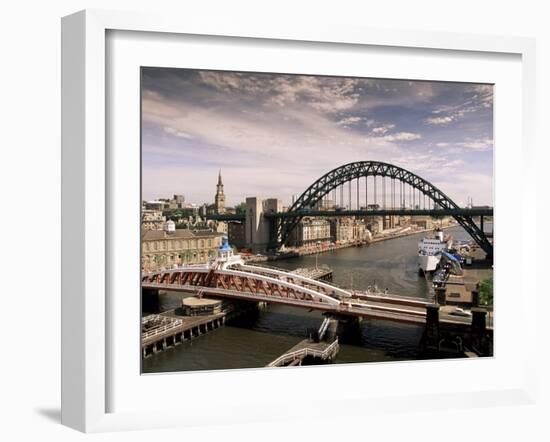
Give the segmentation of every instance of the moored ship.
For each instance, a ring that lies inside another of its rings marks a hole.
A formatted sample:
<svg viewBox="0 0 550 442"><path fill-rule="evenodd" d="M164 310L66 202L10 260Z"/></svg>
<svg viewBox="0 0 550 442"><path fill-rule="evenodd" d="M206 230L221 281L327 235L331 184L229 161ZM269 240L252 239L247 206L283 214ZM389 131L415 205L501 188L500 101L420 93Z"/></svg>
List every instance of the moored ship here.
<svg viewBox="0 0 550 442"><path fill-rule="evenodd" d="M434 237L426 237L419 241L418 246L418 261L419 271L421 271L425 274L435 271L440 261L442 252L447 252L452 245L452 239L449 237L444 237L442 230L436 229Z"/></svg>

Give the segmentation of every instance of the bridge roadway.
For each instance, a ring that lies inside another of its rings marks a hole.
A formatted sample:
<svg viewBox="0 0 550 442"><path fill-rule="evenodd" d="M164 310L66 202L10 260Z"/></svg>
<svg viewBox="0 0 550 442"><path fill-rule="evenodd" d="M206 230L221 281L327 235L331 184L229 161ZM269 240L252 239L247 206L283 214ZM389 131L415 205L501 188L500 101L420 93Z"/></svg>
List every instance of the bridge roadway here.
<svg viewBox="0 0 550 442"><path fill-rule="evenodd" d="M144 274L142 278L142 287L146 289L158 289L193 293L200 292L209 296L258 302L267 302L325 312L340 315L380 319L422 325L426 322L426 307L431 301L416 298L385 294L349 291L323 281L318 281L299 275L272 268L244 265L238 265L223 269L213 269L206 266L189 266L161 272ZM467 317L456 317L441 313L440 322L464 324L472 321Z"/></svg>
<svg viewBox="0 0 550 442"><path fill-rule="evenodd" d="M429 216L436 217L451 216L492 217L494 213L493 208L474 208L470 209L466 208L448 209L418 209L396 208L388 208L390 209L347 210L307 210L268 213L264 213L265 218L280 219L302 217L339 217L356 216L360 217L371 216ZM246 217L244 214L209 214L206 219L221 221L245 221Z"/></svg>

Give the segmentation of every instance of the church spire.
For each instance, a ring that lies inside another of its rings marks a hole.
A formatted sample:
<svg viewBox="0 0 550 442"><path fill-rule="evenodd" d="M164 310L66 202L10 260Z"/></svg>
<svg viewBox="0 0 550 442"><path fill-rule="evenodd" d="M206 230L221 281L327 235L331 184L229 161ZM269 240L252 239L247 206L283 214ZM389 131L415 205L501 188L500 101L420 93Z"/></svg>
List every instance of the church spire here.
<svg viewBox="0 0 550 442"><path fill-rule="evenodd" d="M225 195L224 195L222 179L221 172L221 168L219 171L218 179L218 183L216 187L215 202L215 213L218 214L224 214L225 212Z"/></svg>

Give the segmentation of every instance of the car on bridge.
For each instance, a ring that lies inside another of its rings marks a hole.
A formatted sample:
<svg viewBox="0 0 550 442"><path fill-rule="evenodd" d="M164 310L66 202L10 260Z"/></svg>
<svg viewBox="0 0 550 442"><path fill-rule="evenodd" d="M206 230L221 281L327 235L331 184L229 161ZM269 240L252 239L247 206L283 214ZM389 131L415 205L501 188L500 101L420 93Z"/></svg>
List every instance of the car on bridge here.
<svg viewBox="0 0 550 442"><path fill-rule="evenodd" d="M465 317L471 317L472 315L472 313L459 307L456 307L456 308L449 312L449 315Z"/></svg>

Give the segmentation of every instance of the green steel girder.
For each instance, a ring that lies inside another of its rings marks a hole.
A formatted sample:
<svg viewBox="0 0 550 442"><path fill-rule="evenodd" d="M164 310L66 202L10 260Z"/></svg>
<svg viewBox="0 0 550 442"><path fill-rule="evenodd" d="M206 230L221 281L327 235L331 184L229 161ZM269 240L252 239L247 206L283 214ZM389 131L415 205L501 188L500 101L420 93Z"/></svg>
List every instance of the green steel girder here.
<svg viewBox="0 0 550 442"><path fill-rule="evenodd" d="M439 189L428 181L413 173L400 167L387 163L375 161L361 161L343 165L328 172L308 187L289 209L289 212L296 212L298 216L290 218L282 218L277 221L276 238L272 238L274 243L285 244L288 240L292 231L306 214L299 215L305 209L310 209L327 194L341 185L355 179L371 176L389 177L402 182L418 190L441 208L445 210L460 209L460 207ZM476 225L471 216L463 215L452 215L486 253L492 257L493 247L484 232Z"/></svg>

